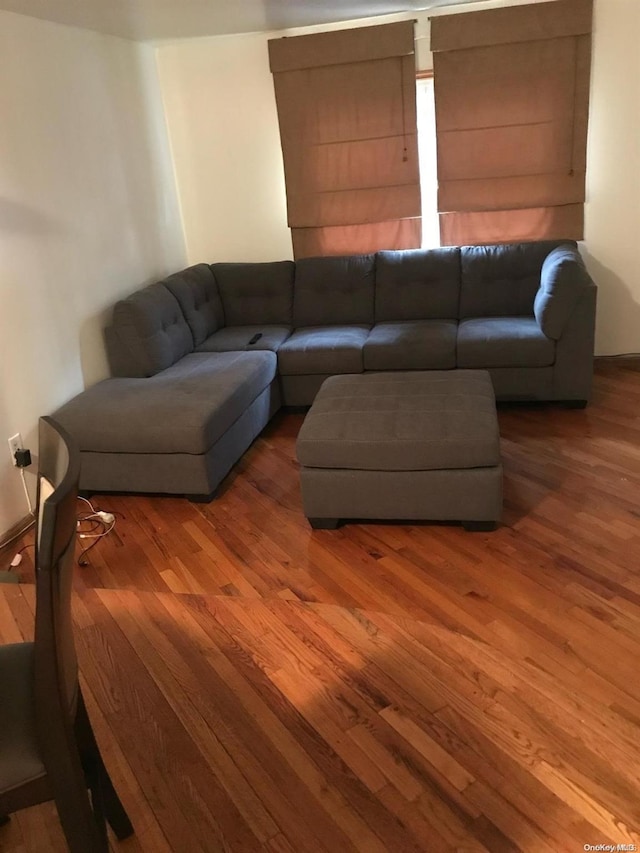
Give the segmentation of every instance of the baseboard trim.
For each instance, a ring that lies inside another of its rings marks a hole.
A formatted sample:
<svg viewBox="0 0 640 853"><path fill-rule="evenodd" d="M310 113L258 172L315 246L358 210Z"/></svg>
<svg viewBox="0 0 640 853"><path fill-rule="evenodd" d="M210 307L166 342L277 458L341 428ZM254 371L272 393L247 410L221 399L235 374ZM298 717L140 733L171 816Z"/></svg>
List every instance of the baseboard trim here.
<svg viewBox="0 0 640 853"><path fill-rule="evenodd" d="M637 367L640 366L640 353L624 353L626 354L594 356L594 360L596 364L617 364L621 366Z"/></svg>
<svg viewBox="0 0 640 853"><path fill-rule="evenodd" d="M32 514L27 514L22 520L15 524L0 537L0 551L1 551L22 535L27 533L35 522L35 516Z"/></svg>

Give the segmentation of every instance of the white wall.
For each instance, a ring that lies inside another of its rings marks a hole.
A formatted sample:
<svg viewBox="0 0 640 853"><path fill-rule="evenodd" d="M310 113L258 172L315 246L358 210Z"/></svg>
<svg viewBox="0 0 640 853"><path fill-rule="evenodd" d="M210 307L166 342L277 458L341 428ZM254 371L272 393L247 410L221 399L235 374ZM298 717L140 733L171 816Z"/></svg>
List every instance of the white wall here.
<svg viewBox="0 0 640 853"><path fill-rule="evenodd" d="M11 464L6 438L19 431L32 451L37 450L37 420L89 385L108 375L101 331L114 300L158 276L184 265L186 259L174 178L152 47L0 11L0 384L0 535L26 515L27 505L18 474ZM35 476L27 472L29 487L34 492Z"/></svg>
<svg viewBox="0 0 640 853"><path fill-rule="evenodd" d="M157 60L179 190L189 262L277 260L291 257L291 243L286 222L283 170L273 88L268 68L266 37L260 34L190 40L158 49Z"/></svg>
<svg viewBox="0 0 640 853"><path fill-rule="evenodd" d="M595 7L591 105L588 157L587 203L585 211L585 241L582 248L592 275L599 286L597 324L597 352L603 355L640 352L640 6L639 0L597 0Z"/></svg>
<svg viewBox="0 0 640 853"><path fill-rule="evenodd" d="M260 261L292 258L292 246L286 215L285 185L273 83L269 67L267 40L285 32L190 39L158 47L157 60L178 183L189 261ZM342 24L285 31L287 35L371 24L404 19L409 15L397 15Z"/></svg>
<svg viewBox="0 0 640 853"><path fill-rule="evenodd" d="M206 38L159 46L157 56L183 214L189 261L267 260L291 257L291 244L286 221L285 191L273 86L268 64L267 40L285 33L270 33ZM640 279L638 253L640 235L640 0L596 0L589 156L584 254L600 289L597 330L597 353L608 354L640 351ZM420 68L432 67L428 48L428 13L417 13L418 59ZM473 8L520 3L524 0L494 0ZM395 16L361 21L357 25L400 19ZM439 12L465 11L460 7L450 7Z"/></svg>

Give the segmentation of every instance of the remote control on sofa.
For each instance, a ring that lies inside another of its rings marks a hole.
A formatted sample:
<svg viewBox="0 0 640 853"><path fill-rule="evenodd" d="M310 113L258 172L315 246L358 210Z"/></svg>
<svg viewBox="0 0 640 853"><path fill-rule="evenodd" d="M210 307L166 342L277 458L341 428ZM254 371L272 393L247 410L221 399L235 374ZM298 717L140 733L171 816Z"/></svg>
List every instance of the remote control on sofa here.
<svg viewBox="0 0 640 853"><path fill-rule="evenodd" d="M257 333L249 340L248 345L252 345L258 342L262 336L262 333Z"/></svg>

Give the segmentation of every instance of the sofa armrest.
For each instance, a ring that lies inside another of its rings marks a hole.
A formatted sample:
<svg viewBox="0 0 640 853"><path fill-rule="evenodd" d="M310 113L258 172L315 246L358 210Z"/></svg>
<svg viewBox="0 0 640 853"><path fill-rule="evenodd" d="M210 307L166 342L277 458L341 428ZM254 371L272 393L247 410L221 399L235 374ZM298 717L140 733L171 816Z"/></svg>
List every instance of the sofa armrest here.
<svg viewBox="0 0 640 853"><path fill-rule="evenodd" d="M570 244L562 244L548 254L542 266L539 288L534 301L534 314L541 329L546 336L556 341L561 338L570 319L588 286L593 284L576 247Z"/></svg>
<svg viewBox="0 0 640 853"><path fill-rule="evenodd" d="M560 339L556 342L556 359L554 368L552 400L575 400L586 401L590 400L593 375L593 367L597 297L597 287L591 281L584 289Z"/></svg>

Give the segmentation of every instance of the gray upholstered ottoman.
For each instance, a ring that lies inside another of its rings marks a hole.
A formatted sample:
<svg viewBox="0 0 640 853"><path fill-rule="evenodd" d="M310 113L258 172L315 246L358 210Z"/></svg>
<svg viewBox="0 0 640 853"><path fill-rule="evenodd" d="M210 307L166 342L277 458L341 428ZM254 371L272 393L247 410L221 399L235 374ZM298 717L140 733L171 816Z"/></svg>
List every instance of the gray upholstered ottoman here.
<svg viewBox="0 0 640 853"><path fill-rule="evenodd" d="M304 511L313 528L335 528L341 519L413 519L461 521L467 529L494 529L502 511L502 472L494 392L489 374L484 369L339 375L326 380L305 419L297 440Z"/></svg>

